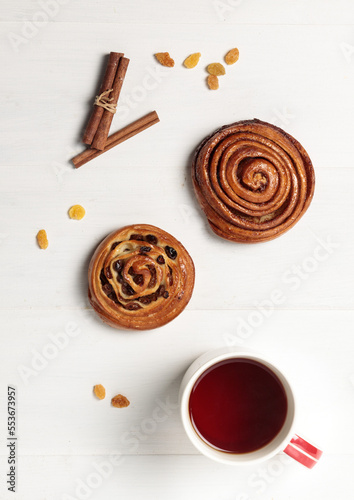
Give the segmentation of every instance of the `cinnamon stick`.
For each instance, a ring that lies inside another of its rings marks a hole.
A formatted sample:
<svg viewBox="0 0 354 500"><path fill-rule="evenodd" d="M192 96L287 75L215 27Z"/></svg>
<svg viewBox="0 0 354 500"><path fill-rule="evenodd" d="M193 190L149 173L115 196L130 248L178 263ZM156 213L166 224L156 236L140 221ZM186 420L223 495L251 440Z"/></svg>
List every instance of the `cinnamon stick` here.
<svg viewBox="0 0 354 500"><path fill-rule="evenodd" d="M109 58L107 66L101 86L99 91L99 95L107 91L113 87L114 78L115 78L119 61L123 56L124 54L121 53L111 52ZM93 110L83 136L83 142L86 144L91 144L95 136L98 127L102 117L104 110L102 107L94 105Z"/></svg>
<svg viewBox="0 0 354 500"><path fill-rule="evenodd" d="M87 149L73 158L72 161L75 167L78 168L100 155L137 134L145 130L160 121L155 110L120 130L109 136L104 150L97 150L90 148Z"/></svg>
<svg viewBox="0 0 354 500"><path fill-rule="evenodd" d="M92 148L100 150L104 150L108 136L111 124L113 117L113 113L105 109L104 111L92 144ZM111 104L116 105L118 100L125 76L129 63L129 59L122 57L119 61L119 63L116 74L113 84L113 90L110 95L112 99Z"/></svg>

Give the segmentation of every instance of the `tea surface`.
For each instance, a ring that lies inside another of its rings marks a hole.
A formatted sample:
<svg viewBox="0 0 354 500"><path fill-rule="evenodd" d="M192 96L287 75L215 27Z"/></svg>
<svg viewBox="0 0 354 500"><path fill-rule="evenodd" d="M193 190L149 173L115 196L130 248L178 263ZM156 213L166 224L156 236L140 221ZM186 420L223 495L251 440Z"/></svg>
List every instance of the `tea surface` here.
<svg viewBox="0 0 354 500"><path fill-rule="evenodd" d="M259 449L270 443L279 432L284 424L287 412L287 397L282 384L276 375L264 365L253 360L241 358L233 358L218 363L206 370L195 383L190 396L189 405L189 412L192 424L201 438L212 447L228 453L248 453Z"/></svg>

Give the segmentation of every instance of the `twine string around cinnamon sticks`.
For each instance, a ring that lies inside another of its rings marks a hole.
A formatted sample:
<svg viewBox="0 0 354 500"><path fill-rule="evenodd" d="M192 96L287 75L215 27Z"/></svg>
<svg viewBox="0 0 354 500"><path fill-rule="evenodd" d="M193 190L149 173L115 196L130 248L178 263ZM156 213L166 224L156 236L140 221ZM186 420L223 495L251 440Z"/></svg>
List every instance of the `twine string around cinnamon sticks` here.
<svg viewBox="0 0 354 500"><path fill-rule="evenodd" d="M121 53L111 52L109 58L107 66L101 86L99 91L99 95L102 95L102 93L106 92L113 87L113 84L117 71L118 66L120 59L125 55ZM105 111L103 107L97 105L93 105L93 110L83 136L83 143L90 145L94 138L104 112Z"/></svg>
<svg viewBox="0 0 354 500"><path fill-rule="evenodd" d="M98 96L96 96L95 100L94 105L99 106L114 114L116 113L116 105L110 102L114 99L112 98L105 97L111 93L113 89L109 89Z"/></svg>

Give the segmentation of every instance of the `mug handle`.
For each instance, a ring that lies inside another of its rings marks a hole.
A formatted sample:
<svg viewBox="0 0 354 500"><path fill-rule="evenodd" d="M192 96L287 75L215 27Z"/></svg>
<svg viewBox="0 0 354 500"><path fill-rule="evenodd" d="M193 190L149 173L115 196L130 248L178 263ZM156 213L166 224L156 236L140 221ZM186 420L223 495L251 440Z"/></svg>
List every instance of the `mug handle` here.
<svg viewBox="0 0 354 500"><path fill-rule="evenodd" d="M321 457L323 453L321 450L299 436L295 434L288 445L284 450L286 454L311 470L316 464Z"/></svg>

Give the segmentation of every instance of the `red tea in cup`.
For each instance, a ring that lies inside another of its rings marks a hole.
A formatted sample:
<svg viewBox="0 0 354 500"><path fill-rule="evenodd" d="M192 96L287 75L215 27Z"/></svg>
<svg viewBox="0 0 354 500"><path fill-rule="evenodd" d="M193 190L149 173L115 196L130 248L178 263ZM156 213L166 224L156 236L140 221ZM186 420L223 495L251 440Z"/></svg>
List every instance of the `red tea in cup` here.
<svg viewBox="0 0 354 500"><path fill-rule="evenodd" d="M274 439L283 427L287 415L288 405L286 393L281 381L269 368L255 360L244 358L229 358L213 365L204 371L195 382L189 397L189 413L191 422L195 430L202 440L215 449L226 453L241 454L253 452L264 447Z"/></svg>

